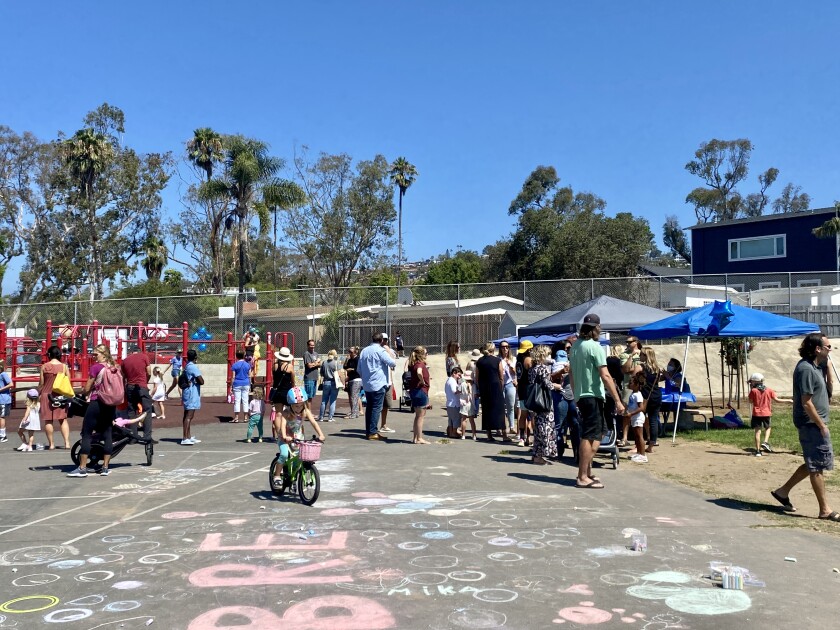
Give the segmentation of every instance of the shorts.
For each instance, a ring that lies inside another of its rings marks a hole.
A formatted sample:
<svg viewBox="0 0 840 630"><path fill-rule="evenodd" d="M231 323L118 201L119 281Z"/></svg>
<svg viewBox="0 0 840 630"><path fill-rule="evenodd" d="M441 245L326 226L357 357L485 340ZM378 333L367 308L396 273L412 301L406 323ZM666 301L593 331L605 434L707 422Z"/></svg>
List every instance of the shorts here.
<svg viewBox="0 0 840 630"><path fill-rule="evenodd" d="M810 422L805 425L798 428L800 444L802 448L804 461L807 468L811 473L833 470L833 450L830 436L823 436L816 424Z"/></svg>
<svg viewBox="0 0 840 630"><path fill-rule="evenodd" d="M5 418L9 416L10 410L11 405L8 403L4 404L0 404L0 417Z"/></svg>
<svg viewBox="0 0 840 630"><path fill-rule="evenodd" d="M412 407L417 408L425 408L428 404L428 396L426 392L422 390L410 390L410 396ZM388 396L386 393L386 400Z"/></svg>
<svg viewBox="0 0 840 630"><path fill-rule="evenodd" d="M461 415L459 407L447 407L448 426L452 428L456 428L460 427L461 423Z"/></svg>
<svg viewBox="0 0 840 630"><path fill-rule="evenodd" d="M591 397L582 397L577 401L577 405L581 420L580 425L580 438L584 440L593 441L600 441L607 431L606 419L604 413L604 407L605 401L599 398Z"/></svg>
<svg viewBox="0 0 840 630"><path fill-rule="evenodd" d="M631 416L630 421L631 427L636 428L640 428L644 427L645 421L645 414L640 412Z"/></svg>
<svg viewBox="0 0 840 630"><path fill-rule="evenodd" d="M393 400L393 391L394 393L393 385L390 385L386 391L384 396L383 403L383 408L390 410L393 406L394 401Z"/></svg>
<svg viewBox="0 0 840 630"><path fill-rule="evenodd" d="M317 392L318 386L318 382L315 380L310 380L304 379L304 389L307 395L308 400L312 400L315 396Z"/></svg>
<svg viewBox="0 0 840 630"><path fill-rule="evenodd" d="M752 416L750 426L754 429L769 429L771 422L771 416Z"/></svg>

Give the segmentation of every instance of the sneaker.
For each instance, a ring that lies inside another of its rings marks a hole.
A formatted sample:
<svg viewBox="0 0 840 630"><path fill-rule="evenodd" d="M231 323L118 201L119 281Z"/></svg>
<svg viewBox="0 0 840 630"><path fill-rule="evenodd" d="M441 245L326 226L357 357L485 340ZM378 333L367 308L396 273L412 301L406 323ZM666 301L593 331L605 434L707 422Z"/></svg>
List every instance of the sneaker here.
<svg viewBox="0 0 840 630"><path fill-rule="evenodd" d="M762 453L760 451L756 451L755 456L756 457L762 457Z"/></svg>
<svg viewBox="0 0 840 630"><path fill-rule="evenodd" d="M466 436L465 435L461 435L460 439L463 440L467 439L466 438Z"/></svg>
<svg viewBox="0 0 840 630"><path fill-rule="evenodd" d="M111 473L108 467L102 467L99 472L100 477L101 476L107 476Z"/></svg>
<svg viewBox="0 0 840 630"><path fill-rule="evenodd" d="M769 453L773 453L774 452L769 444L770 443L765 442L761 443L761 448L765 450L765 451Z"/></svg>
<svg viewBox="0 0 840 630"><path fill-rule="evenodd" d="M520 438L517 443L518 448L519 447L524 447L525 445L525 440Z"/></svg>
<svg viewBox="0 0 840 630"><path fill-rule="evenodd" d="M385 439L378 434L368 434L366 437L367 440L372 441L378 441L383 440Z"/></svg>
<svg viewBox="0 0 840 630"><path fill-rule="evenodd" d="M395 433L395 430L390 428L390 427L385 426L387 427L384 427L380 428L379 432L382 433Z"/></svg>
<svg viewBox="0 0 840 630"><path fill-rule="evenodd" d="M257 442L259 443L263 443L263 438L258 438Z"/></svg>
<svg viewBox="0 0 840 630"><path fill-rule="evenodd" d="M180 445L187 445L191 446L196 444L195 443L192 439L182 439L180 443Z"/></svg>
<svg viewBox="0 0 840 630"><path fill-rule="evenodd" d="M648 459L646 455L642 455L637 453L630 456L630 460L636 463L647 463Z"/></svg>
<svg viewBox="0 0 840 630"><path fill-rule="evenodd" d="M197 444L202 442L201 440L194 436L193 435L190 439L192 440L193 444Z"/></svg>
<svg viewBox="0 0 840 630"><path fill-rule="evenodd" d="M26 444L22 443L22 444L14 450L21 452L25 451L29 449L29 446Z"/></svg>
<svg viewBox="0 0 840 630"><path fill-rule="evenodd" d="M89 476L87 471L77 467L77 468L73 470L65 476L70 477L85 477Z"/></svg>
<svg viewBox="0 0 840 630"><path fill-rule="evenodd" d="M4 436L0 436L0 443L4 443L8 441L8 439L6 435L2 435Z"/></svg>

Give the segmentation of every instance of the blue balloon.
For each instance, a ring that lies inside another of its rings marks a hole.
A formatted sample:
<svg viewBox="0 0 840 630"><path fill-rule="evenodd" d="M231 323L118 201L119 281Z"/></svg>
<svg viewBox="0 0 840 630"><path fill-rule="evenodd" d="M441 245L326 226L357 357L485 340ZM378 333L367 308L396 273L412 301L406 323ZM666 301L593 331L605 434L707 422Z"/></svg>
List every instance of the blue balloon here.
<svg viewBox="0 0 840 630"><path fill-rule="evenodd" d="M200 333L206 333L206 327L203 326L198 329L199 334Z"/></svg>
<svg viewBox="0 0 840 630"><path fill-rule="evenodd" d="M203 352L207 350L207 344L205 343L199 343L197 347L199 351L201 351Z"/></svg>
<svg viewBox="0 0 840 630"><path fill-rule="evenodd" d="M194 340L199 340L199 334L196 332L191 335L191 339Z"/></svg>
<svg viewBox="0 0 840 630"><path fill-rule="evenodd" d="M712 321L706 333L713 336L718 333L726 327L734 316L731 301L728 300L724 302L716 301L710 313Z"/></svg>
<svg viewBox="0 0 840 630"><path fill-rule="evenodd" d="M208 332L205 337L206 341L207 339L208 341L213 339L213 335L212 334Z"/></svg>

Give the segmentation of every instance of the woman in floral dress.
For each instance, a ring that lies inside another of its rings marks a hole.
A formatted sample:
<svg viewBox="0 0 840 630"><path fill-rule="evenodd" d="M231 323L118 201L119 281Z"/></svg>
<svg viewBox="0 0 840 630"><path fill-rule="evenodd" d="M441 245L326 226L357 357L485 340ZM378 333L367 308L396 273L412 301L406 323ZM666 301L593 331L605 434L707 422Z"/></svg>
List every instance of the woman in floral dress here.
<svg viewBox="0 0 840 630"><path fill-rule="evenodd" d="M553 409L547 411L536 413L534 423L534 442L532 463L545 466L547 458L557 458L557 448ZM532 351L532 358L533 364L528 373L529 387L541 386L549 390L562 390L562 385L552 382L550 366L546 363L550 356L550 347L543 345L538 345Z"/></svg>

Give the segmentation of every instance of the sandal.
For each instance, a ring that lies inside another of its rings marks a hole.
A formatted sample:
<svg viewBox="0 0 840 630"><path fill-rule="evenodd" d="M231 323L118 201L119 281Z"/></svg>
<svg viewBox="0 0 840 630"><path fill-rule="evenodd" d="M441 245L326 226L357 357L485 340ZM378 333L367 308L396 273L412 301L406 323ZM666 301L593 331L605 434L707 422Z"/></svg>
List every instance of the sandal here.
<svg viewBox="0 0 840 630"><path fill-rule="evenodd" d="M770 493L773 498L777 500L782 506L784 511L795 512L796 509L792 504L789 499L789 497L783 497L775 491L771 491Z"/></svg>
<svg viewBox="0 0 840 630"><path fill-rule="evenodd" d="M833 510L830 514L817 517L821 520L826 520L836 522L840 522L840 513Z"/></svg>
<svg viewBox="0 0 840 630"><path fill-rule="evenodd" d="M532 459L532 463L536 465L545 465L548 463L544 458L540 457L535 457Z"/></svg>

